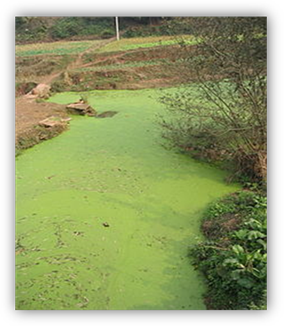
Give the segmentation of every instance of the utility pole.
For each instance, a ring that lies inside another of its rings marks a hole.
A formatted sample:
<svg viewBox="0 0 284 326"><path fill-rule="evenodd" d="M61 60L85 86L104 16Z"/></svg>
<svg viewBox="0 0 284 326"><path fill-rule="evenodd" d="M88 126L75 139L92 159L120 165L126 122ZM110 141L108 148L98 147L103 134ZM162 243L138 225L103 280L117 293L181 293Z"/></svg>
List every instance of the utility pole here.
<svg viewBox="0 0 284 326"><path fill-rule="evenodd" d="M116 32L116 37L118 41L120 39L119 32L119 28L118 17L115 17Z"/></svg>

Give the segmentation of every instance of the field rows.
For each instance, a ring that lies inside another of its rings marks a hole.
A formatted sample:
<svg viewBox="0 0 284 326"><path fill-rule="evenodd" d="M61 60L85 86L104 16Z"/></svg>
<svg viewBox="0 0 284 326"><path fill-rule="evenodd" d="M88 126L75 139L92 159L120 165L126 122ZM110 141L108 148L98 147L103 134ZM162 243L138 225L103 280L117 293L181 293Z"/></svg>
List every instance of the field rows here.
<svg viewBox="0 0 284 326"><path fill-rule="evenodd" d="M139 60L141 61L136 61L128 63L119 63L107 65L95 66L87 67L76 69L76 71L97 71L114 70L126 68L132 68L149 66L158 65L168 62L168 60L164 59L159 59L155 60L151 60L145 61Z"/></svg>
<svg viewBox="0 0 284 326"><path fill-rule="evenodd" d="M48 43L41 43L21 45L17 45L15 51L16 49L16 56L23 56L46 55L55 55L76 54L82 52L100 43L101 41L76 41L68 42L64 41Z"/></svg>
<svg viewBox="0 0 284 326"><path fill-rule="evenodd" d="M101 40L90 40L86 41L62 41L47 43L40 43L21 45L16 45L15 51L17 56L51 55L59 55L76 54L88 50L102 42ZM140 48L147 48L159 46L164 46L173 45L179 43L181 40L187 44L196 44L198 41L191 36L187 35L188 36L180 36L177 38L173 36L166 36L138 38L122 39L121 40L112 42L106 45L101 47L99 50L95 49L93 50L100 53L109 52L115 52L132 50Z"/></svg>

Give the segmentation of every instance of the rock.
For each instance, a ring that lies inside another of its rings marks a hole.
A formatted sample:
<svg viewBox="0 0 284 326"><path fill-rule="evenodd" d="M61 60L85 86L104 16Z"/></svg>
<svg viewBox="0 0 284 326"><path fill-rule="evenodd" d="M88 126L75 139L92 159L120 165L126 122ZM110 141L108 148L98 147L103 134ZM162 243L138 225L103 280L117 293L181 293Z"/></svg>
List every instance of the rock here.
<svg viewBox="0 0 284 326"><path fill-rule="evenodd" d="M38 98L42 98L45 99L49 97L50 95L50 91L51 87L49 85L45 84L38 84L35 88L34 87L30 93L32 95L33 95Z"/></svg>
<svg viewBox="0 0 284 326"><path fill-rule="evenodd" d="M52 117L47 118L39 122L39 125L44 127L47 128L51 128L57 126L66 126L68 121L72 120L70 119L72 118L66 118L62 119L57 117L52 116Z"/></svg>
<svg viewBox="0 0 284 326"><path fill-rule="evenodd" d="M97 113L89 104L83 103L81 101L77 103L74 103L67 105L66 110L67 108L68 113L72 114L81 115L96 116Z"/></svg>
<svg viewBox="0 0 284 326"><path fill-rule="evenodd" d="M52 117L47 118L39 122L38 125L40 128L34 129L37 131L36 136L37 140L36 143L40 142L41 141L49 139L56 136L64 131L68 129L68 122L64 119L59 118L61 117L56 117L52 116Z"/></svg>
<svg viewBox="0 0 284 326"><path fill-rule="evenodd" d="M101 113L95 117L99 118L103 118L112 117L119 112L115 111L106 111L102 113Z"/></svg>

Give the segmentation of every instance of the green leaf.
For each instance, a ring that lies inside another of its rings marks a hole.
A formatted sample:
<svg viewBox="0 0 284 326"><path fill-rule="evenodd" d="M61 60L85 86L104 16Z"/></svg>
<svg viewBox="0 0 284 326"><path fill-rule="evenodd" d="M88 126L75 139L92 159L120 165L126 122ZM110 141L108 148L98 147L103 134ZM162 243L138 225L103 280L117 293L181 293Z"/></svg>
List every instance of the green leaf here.
<svg viewBox="0 0 284 326"><path fill-rule="evenodd" d="M240 264L238 260L235 258L227 258L229 259L225 259L223 263L224 266L229 265L238 265Z"/></svg>
<svg viewBox="0 0 284 326"><path fill-rule="evenodd" d="M250 288L254 285L252 281L246 278L242 278L244 279L240 279L237 281L239 285L246 288Z"/></svg>
<svg viewBox="0 0 284 326"><path fill-rule="evenodd" d="M245 252L243 247L239 245L235 245L232 247L232 251L238 255L240 255L244 253Z"/></svg>
<svg viewBox="0 0 284 326"><path fill-rule="evenodd" d="M235 280L239 280L241 276L240 273L241 275L242 271L243 270L237 269L231 272L231 278Z"/></svg>
<svg viewBox="0 0 284 326"><path fill-rule="evenodd" d="M263 233L258 231L249 231L248 235L248 239L251 240L260 238L264 238L267 236Z"/></svg>
<svg viewBox="0 0 284 326"><path fill-rule="evenodd" d="M267 245L266 241L265 241L262 239L258 239L256 242L260 244L266 252L267 249Z"/></svg>
<svg viewBox="0 0 284 326"><path fill-rule="evenodd" d="M240 263L238 259L234 258L227 258L229 259L225 259L223 263L223 266L229 266L233 267L231 266L236 267L242 269L246 268L245 267L244 265Z"/></svg>
<svg viewBox="0 0 284 326"><path fill-rule="evenodd" d="M239 230L234 233L237 239L238 238L240 240L244 240L246 239L248 234L248 230L244 229L240 229L242 230Z"/></svg>

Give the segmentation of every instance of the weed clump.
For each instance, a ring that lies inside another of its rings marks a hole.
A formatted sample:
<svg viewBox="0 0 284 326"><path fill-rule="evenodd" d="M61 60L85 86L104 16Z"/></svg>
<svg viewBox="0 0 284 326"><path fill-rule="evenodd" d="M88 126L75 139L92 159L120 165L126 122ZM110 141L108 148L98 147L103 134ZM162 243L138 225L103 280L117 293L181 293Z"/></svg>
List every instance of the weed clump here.
<svg viewBox="0 0 284 326"><path fill-rule="evenodd" d="M267 234L266 211L266 196L260 193L249 191L241 191L225 198L211 205L205 213L202 226L202 230L207 239L191 248L190 255L192 257L194 266L200 270L206 279L208 290L205 300L208 309L249 310L251 309L258 310L266 309L267 247L266 242Z"/></svg>

